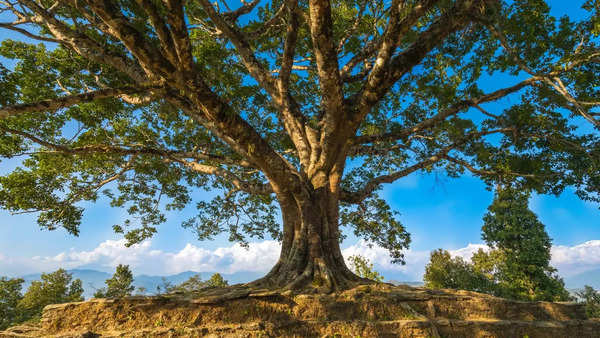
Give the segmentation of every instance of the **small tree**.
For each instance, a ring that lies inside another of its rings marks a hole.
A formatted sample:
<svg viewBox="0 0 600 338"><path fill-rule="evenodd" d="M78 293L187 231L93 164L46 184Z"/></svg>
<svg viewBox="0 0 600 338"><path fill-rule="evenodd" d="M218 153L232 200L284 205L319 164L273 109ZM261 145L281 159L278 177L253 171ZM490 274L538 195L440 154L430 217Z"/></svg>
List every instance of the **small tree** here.
<svg viewBox="0 0 600 338"><path fill-rule="evenodd" d="M206 283L207 288L208 287L215 287L220 288L228 286L228 281L223 278L221 274L217 273L216 273L211 276L211 277Z"/></svg>
<svg viewBox="0 0 600 338"><path fill-rule="evenodd" d="M185 281L180 284L166 288L166 292L174 293L190 293L204 288L207 282L202 281L200 274L195 274Z"/></svg>
<svg viewBox="0 0 600 338"><path fill-rule="evenodd" d="M20 312L17 306L23 296L22 297L21 291L24 280L20 278L16 279L9 279L5 277L0 277L0 331L5 329L20 320Z"/></svg>
<svg viewBox="0 0 600 338"><path fill-rule="evenodd" d="M493 286L489 279L483 274L475 270L473 266L461 258L457 257L453 258L447 250L438 249L431 252L430 261L426 267L424 278L425 286L431 288L442 288L461 289L480 292L493 293Z"/></svg>
<svg viewBox="0 0 600 338"><path fill-rule="evenodd" d="M112 278L106 280L105 283L108 287L97 290L93 297L97 298L118 298L127 296L131 295L135 288L132 284L134 279L131 271L128 265L119 264L116 269L116 271Z"/></svg>
<svg viewBox="0 0 600 338"><path fill-rule="evenodd" d="M206 281L202 281L200 274L193 275L187 280L180 284L167 288L166 291L172 293L182 293L186 294L196 292L204 289L213 287L220 288L228 286L228 281L223 278L221 274L215 273Z"/></svg>
<svg viewBox="0 0 600 338"><path fill-rule="evenodd" d="M575 293L578 301L584 303L586 308L586 312L589 318L600 318L600 292L596 291L592 286L585 285L583 290L578 291Z"/></svg>
<svg viewBox="0 0 600 338"><path fill-rule="evenodd" d="M72 274L68 273L64 269L60 269L55 272L41 275L41 281L34 281L18 304L18 308L22 310L24 315L24 319L36 319L40 317L44 307L51 304L56 304L70 302L82 301L83 287L80 279L72 280Z"/></svg>
<svg viewBox="0 0 600 338"><path fill-rule="evenodd" d="M384 278L381 274L374 270L374 265L367 258L360 255L355 255L348 257L350 268L355 274L361 277L373 280L379 282L383 282Z"/></svg>

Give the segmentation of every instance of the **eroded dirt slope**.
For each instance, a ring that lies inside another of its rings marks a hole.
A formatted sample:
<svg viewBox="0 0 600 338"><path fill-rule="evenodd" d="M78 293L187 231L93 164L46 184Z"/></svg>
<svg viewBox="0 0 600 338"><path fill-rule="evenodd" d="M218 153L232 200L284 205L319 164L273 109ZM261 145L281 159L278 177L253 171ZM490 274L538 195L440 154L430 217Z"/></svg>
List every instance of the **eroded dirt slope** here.
<svg viewBox="0 0 600 338"><path fill-rule="evenodd" d="M46 306L40 327L22 326L0 333L0 337L191 337L209 336L218 337L275 337L286 336L309 337L485 337L600 337L600 320L588 320L581 305L567 303L527 302L515 302L472 292L449 290L434 291L428 289L386 285L370 285L330 295L297 295L239 289L223 294L218 289L194 298L177 295L166 297L131 297L124 299L96 299L85 302Z"/></svg>

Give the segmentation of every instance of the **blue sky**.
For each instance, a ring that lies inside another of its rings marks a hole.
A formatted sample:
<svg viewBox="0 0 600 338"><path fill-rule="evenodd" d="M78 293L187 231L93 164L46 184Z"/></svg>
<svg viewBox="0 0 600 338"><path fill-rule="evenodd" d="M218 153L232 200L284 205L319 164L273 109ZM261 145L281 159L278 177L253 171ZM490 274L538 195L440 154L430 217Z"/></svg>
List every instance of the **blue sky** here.
<svg viewBox="0 0 600 338"><path fill-rule="evenodd" d="M48 231L38 228L33 214L16 215L0 210L0 275L16 275L51 270L62 265L69 267L89 267L107 271L119 263L131 263L135 272L160 274L196 269L232 271L234 264L244 265L248 269L264 271L278 255L277 244L269 241L253 245L249 252L231 245L224 234L212 241L197 241L192 232L181 227L181 222L194 214L193 206L181 212L168 213L168 221L159 227L158 232L151 240L140 246L129 249L123 248L120 236L113 233L111 227L123 217L125 211L108 207L106 199L94 204L87 204L79 237L73 237L62 229ZM385 187L382 195L400 215L400 219L413 237L406 267L394 267L386 263L385 253L377 248L370 249L350 234L344 243L345 253L363 253L375 261L377 267L389 273L389 277L419 279L430 250L440 248L452 250L459 255L472 249L474 244L481 244L480 231L483 215L493 196L478 179L468 176L456 179L435 172L428 175L416 173ZM544 224L562 258L553 260L564 275L600 268L600 228L598 220L600 213L598 206L580 200L569 189L561 197L532 195L530 206ZM580 16L582 12L575 1L550 1L554 15ZM18 160L0 161L0 174L5 174L18 164ZM488 83L491 89L515 82L498 83L501 79L496 78ZM240 263L241 256L257 259ZM3 39L9 35L5 31L0 31ZM501 108L503 102L499 102L494 108ZM21 38L11 34L12 38Z"/></svg>

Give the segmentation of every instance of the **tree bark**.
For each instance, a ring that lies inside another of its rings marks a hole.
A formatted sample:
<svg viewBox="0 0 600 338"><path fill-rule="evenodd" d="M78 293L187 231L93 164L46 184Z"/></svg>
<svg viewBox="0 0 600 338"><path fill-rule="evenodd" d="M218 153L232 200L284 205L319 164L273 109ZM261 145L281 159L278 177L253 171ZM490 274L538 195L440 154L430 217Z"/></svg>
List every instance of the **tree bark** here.
<svg viewBox="0 0 600 338"><path fill-rule="evenodd" d="M302 193L294 193L286 192L277 194L283 218L283 237L280 258L276 264L266 276L252 283L251 286L290 290L312 290L320 292L329 292L350 288L361 283L371 283L371 281L360 277L354 274L346 265L340 248L338 215L339 201L337 195L331 193L327 186L316 188L306 188Z"/></svg>

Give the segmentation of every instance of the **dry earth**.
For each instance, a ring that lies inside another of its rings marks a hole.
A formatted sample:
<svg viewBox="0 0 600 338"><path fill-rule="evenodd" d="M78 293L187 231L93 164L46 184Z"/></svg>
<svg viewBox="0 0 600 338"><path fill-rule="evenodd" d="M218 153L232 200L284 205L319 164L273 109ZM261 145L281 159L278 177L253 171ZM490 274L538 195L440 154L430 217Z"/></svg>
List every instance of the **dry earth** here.
<svg viewBox="0 0 600 338"><path fill-rule="evenodd" d="M571 303L517 302L472 292L451 290L433 290L383 284L363 286L343 292L325 295L314 294L306 295L237 289L224 295L222 290L214 290L192 298L181 295L158 297L131 297L124 299L94 299L86 302L51 305L44 309L43 317L39 326L18 326L0 333L0 337L205 337L418 337L600 337L600 320L587 320L583 306Z"/></svg>

